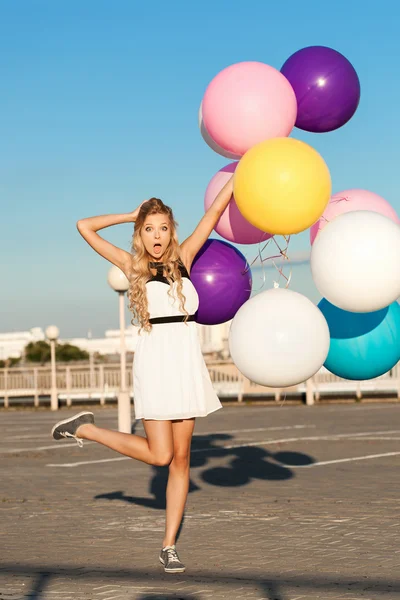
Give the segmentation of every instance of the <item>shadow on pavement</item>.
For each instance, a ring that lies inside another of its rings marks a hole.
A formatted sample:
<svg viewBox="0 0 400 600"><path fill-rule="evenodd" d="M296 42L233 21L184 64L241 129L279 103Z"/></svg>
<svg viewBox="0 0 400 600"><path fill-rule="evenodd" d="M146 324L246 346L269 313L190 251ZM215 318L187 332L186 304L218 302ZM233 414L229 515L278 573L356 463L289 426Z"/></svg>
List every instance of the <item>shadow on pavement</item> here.
<svg viewBox="0 0 400 600"><path fill-rule="evenodd" d="M191 595L189 596L183 595L179 593L168 594L170 593L164 594L165 593L159 594L160 593L151 594L147 594L143 596L139 596L136 600L200 600L199 596L195 596Z"/></svg>
<svg viewBox="0 0 400 600"><path fill-rule="evenodd" d="M46 591L47 586L54 574L50 572L39 572L34 582L32 589L29 593L29 600L39 600L44 597L42 593ZM1 568L0 571L1 573Z"/></svg>
<svg viewBox="0 0 400 600"><path fill-rule="evenodd" d="M289 600L288 592L295 587L297 592L309 595L314 592L321 594L335 592L335 595L352 593L352 597L361 596L361 592L368 592L368 596L377 600L381 597L387 600L397 598L400 593L400 579L387 580L363 576L357 577L338 577L331 573L307 575L298 575L286 572L283 576L273 576L269 574L263 577L258 574L249 572L241 575L236 571L231 573L227 572L200 571L171 576L157 570L112 569L104 565L98 565L94 568L85 566L73 567L46 565L39 567L3 563L0 568L0 574L12 576L17 587L19 575L24 577L24 584L28 575L33 579L32 590L27 589L24 597L33 600L43 600L47 594L47 586L62 582L68 585L71 594L77 590L71 590L74 584L80 589L78 598L82 598L87 594L81 586L85 583L95 585L112 583L114 585L147 585L162 584L167 589L162 593L157 592L134 596L129 595L129 600L186 600L190 597L194 600L202 600L191 593L187 597L184 592L175 591L179 582L192 586L197 585L203 592L206 585L210 586L210 590L217 599L220 592L224 598L227 593L226 585L234 586L242 592L249 585L249 591L259 591L258 598L269 600ZM14 595L8 586L8 597Z"/></svg>
<svg viewBox="0 0 400 600"><path fill-rule="evenodd" d="M294 452L282 452L272 453L260 447L252 446L233 448L219 446L216 442L226 442L232 440L232 436L227 434L213 434L205 436L198 435L193 437L191 457L191 468L204 468L211 458L231 458L228 465L209 468L202 471L201 478L206 484L223 487L236 487L248 484L255 479L270 481L288 480L295 476L290 466L308 465L316 462L314 458L306 454ZM149 487L150 498L127 495L122 490L99 494L95 498L121 501L155 509L165 509L166 505L165 495L168 476L168 467L152 467L153 473ZM190 480L189 493L199 490L199 486Z"/></svg>

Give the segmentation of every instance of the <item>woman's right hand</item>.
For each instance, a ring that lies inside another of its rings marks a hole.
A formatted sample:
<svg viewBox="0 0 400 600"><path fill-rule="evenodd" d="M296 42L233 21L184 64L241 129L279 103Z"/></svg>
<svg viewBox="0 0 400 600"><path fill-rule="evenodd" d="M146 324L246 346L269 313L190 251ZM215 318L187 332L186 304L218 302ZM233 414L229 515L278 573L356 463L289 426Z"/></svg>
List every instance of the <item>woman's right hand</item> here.
<svg viewBox="0 0 400 600"><path fill-rule="evenodd" d="M142 206L148 200L144 200L135 210L130 213L129 213L132 217L133 222L135 222L138 216L140 210Z"/></svg>

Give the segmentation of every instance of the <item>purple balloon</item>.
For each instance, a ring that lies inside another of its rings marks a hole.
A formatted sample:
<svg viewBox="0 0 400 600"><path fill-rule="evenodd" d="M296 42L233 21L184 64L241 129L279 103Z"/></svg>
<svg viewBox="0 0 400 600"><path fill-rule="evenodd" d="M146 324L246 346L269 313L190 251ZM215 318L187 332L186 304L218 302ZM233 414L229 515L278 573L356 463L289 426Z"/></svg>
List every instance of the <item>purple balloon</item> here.
<svg viewBox="0 0 400 600"><path fill-rule="evenodd" d="M197 315L197 322L206 325L211 325L223 323L232 319L240 307L249 299L251 292L252 277L246 259L240 251L229 243L214 239L208 239L194 259L190 276L199 296L199 307Z"/></svg>
<svg viewBox="0 0 400 600"><path fill-rule="evenodd" d="M324 46L309 46L298 51L288 58L281 69L281 73L288 79L294 89L298 105L298 113L295 125L299 128L308 131L318 133L332 131L344 125L354 115L360 100L360 84L358 76L354 68L347 58L335 50Z"/></svg>

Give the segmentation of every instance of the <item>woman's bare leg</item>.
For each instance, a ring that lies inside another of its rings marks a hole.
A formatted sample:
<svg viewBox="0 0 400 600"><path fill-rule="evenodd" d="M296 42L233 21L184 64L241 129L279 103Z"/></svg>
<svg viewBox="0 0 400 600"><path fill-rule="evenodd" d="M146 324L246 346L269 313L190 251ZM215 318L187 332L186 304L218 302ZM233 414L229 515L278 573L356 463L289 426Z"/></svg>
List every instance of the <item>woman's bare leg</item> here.
<svg viewBox="0 0 400 600"><path fill-rule="evenodd" d="M163 547L175 544L177 532L181 523L188 493L189 485L190 453L191 442L195 423L195 419L187 419L179 421L172 421L173 445L173 459L169 466L169 473L166 496L166 523L165 536L163 542Z"/></svg>
<svg viewBox="0 0 400 600"><path fill-rule="evenodd" d="M80 426L77 431L77 437L97 442L114 450L120 453L152 465L159 466L169 465L173 456L173 437L171 421L143 420L145 430L147 439L138 435L123 433L117 431L100 428L92 424L85 424Z"/></svg>

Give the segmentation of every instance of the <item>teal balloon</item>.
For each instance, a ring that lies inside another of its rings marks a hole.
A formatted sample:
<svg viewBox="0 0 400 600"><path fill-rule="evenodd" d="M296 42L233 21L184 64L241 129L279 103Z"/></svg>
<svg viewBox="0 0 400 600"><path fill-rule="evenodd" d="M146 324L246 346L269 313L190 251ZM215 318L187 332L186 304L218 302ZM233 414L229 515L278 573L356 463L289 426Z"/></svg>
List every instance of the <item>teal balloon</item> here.
<svg viewBox="0 0 400 600"><path fill-rule="evenodd" d="M354 313L343 310L322 299L318 306L325 317L330 331L330 349L324 365L328 370L339 377L351 380L365 380L380 376L390 370L400 359L400 305L396 302L381 310L368 313Z"/></svg>

